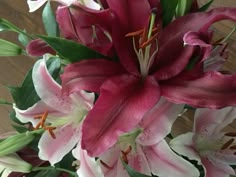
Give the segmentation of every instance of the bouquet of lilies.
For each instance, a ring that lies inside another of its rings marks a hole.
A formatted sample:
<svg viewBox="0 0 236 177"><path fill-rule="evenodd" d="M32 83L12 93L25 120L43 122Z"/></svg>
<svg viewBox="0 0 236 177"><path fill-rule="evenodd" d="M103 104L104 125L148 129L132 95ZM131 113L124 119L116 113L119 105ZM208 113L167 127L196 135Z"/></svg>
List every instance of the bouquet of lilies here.
<svg viewBox="0 0 236 177"><path fill-rule="evenodd" d="M234 168L236 164L236 132L225 131L225 127L233 122L236 117L236 75L223 70L222 67L226 60L227 41L235 30L219 40L215 40L212 24L221 20L227 20L236 21L236 7L232 8L223 7L207 10L213 0L201 6L194 0L53 0L57 3L46 0L27 0L29 11L33 12L43 7L42 18L47 35L31 34L27 33L27 29L20 29L5 19L0 19L0 32L11 31L19 34L20 46L0 38L0 56L8 56L27 55L37 59L33 67L27 74L20 87L8 87L15 103L10 103L5 100L1 100L1 104L9 104L13 109L9 117L14 121L15 132L8 133L0 136L0 176L21 177L141 177L231 177L236 175ZM182 116L188 109L193 111L193 131L175 136L171 134L176 120L181 122ZM58 5L55 14L50 4Z"/></svg>

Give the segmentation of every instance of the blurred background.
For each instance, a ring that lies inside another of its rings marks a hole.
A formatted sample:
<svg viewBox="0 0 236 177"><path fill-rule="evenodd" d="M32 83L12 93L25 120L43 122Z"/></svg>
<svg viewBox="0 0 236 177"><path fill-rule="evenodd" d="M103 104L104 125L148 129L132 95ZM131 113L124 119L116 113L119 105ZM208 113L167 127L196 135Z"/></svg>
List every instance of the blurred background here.
<svg viewBox="0 0 236 177"><path fill-rule="evenodd" d="M42 23L41 16L41 9L33 13L29 13L27 4L26 0L0 0L0 18L4 18L12 22L17 26L22 29L26 29L28 33L37 34L45 34ZM7 100L11 102L12 100L6 86L20 86L21 83L24 77L27 72L32 66L36 59L24 56L19 57L0 57L0 97ZM229 40L229 57L228 61L225 66L225 68L233 72L236 72L236 32ZM11 130L11 123L8 117L9 111L11 110L11 106L0 105L0 134ZM215 38L220 38L226 36L233 28L236 24L228 21L224 21L214 25L214 30L216 31L217 37ZM181 122L176 122L178 129L177 131L182 130L186 131L191 129L192 120L184 116ZM212 6L213 7L221 6L236 7L236 0L215 0ZM1 38L18 43L17 40L17 35L13 33L5 32L0 34L0 38ZM200 5L205 3L210 0L199 0Z"/></svg>

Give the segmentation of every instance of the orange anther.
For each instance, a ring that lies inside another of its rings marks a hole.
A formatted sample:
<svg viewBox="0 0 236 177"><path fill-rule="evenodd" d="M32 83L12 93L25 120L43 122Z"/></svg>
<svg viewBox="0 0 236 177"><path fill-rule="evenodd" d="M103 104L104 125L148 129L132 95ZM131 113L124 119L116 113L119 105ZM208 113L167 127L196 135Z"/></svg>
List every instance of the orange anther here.
<svg viewBox="0 0 236 177"><path fill-rule="evenodd" d="M104 161L100 160L101 163L105 168L109 169L113 169L113 168L106 164Z"/></svg>
<svg viewBox="0 0 236 177"><path fill-rule="evenodd" d="M143 48L149 45L150 44L157 38L158 34L157 32L156 34L146 41L140 44L140 48Z"/></svg>
<svg viewBox="0 0 236 177"><path fill-rule="evenodd" d="M56 139L56 137L53 131L54 129L55 131L56 127L52 127L48 126L50 127L44 127L45 130L47 130L53 139Z"/></svg>
<svg viewBox="0 0 236 177"><path fill-rule="evenodd" d="M236 145L232 146L229 148L232 150L236 150Z"/></svg>
<svg viewBox="0 0 236 177"><path fill-rule="evenodd" d="M236 137L236 132L229 132L224 134L226 136L232 137Z"/></svg>
<svg viewBox="0 0 236 177"><path fill-rule="evenodd" d="M221 148L221 150L225 150L226 149L233 143L234 139L232 138L226 142Z"/></svg>

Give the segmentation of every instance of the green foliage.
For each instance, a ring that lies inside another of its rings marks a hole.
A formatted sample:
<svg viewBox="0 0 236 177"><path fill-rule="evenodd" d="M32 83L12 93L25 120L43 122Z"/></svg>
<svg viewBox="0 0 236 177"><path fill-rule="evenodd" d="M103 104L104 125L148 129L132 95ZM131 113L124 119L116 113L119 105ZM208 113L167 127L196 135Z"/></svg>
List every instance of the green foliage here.
<svg viewBox="0 0 236 177"><path fill-rule="evenodd" d="M209 2L204 5L200 8L197 10L201 12L202 11L206 11L214 1L215 0L210 0Z"/></svg>
<svg viewBox="0 0 236 177"><path fill-rule="evenodd" d="M49 36L50 36L54 37L59 36L59 30L58 25L56 21L56 19L50 4L50 2L49 0L43 11L42 16L44 27L48 35Z"/></svg>
<svg viewBox="0 0 236 177"><path fill-rule="evenodd" d="M128 165L122 160L123 165L126 170L128 173L130 177L152 177L144 174L142 174L136 171L131 167Z"/></svg>
<svg viewBox="0 0 236 177"><path fill-rule="evenodd" d="M50 37L39 35L37 36L40 38L50 45L54 50L58 52L58 54L64 58L68 61L74 63L72 62L77 62L84 59L92 59L99 58L108 59L107 57L83 45L73 41L55 37Z"/></svg>
<svg viewBox="0 0 236 177"><path fill-rule="evenodd" d="M176 16L182 16L189 12L192 4L192 0L179 0L178 4L176 8Z"/></svg>
<svg viewBox="0 0 236 177"><path fill-rule="evenodd" d="M23 46L27 46L28 42L29 43L31 39L26 35L22 33L21 32L18 36L18 40ZM26 33L25 29L24 32L25 33Z"/></svg>
<svg viewBox="0 0 236 177"><path fill-rule="evenodd" d="M16 106L20 109L24 110L32 106L37 102L40 100L40 99L35 90L32 78L32 68L27 74L25 78L21 87L8 87L15 102ZM59 77L60 67L60 59L56 57L52 57L54 58L50 58L47 62L47 67L49 72L55 80Z"/></svg>
<svg viewBox="0 0 236 177"><path fill-rule="evenodd" d="M0 40L0 56L17 56L22 54L23 50L17 45L8 41L1 39Z"/></svg>
<svg viewBox="0 0 236 177"><path fill-rule="evenodd" d="M162 14L162 19L163 25L164 27L168 25L172 20L175 14L176 8L178 4L179 0L170 0L172 1L168 0L170 1L164 0L159 1L161 2Z"/></svg>
<svg viewBox="0 0 236 177"><path fill-rule="evenodd" d="M24 31L20 29L10 22L5 19L1 18L0 19L0 32L9 31L15 32L20 34L25 35L32 39L32 37L28 34L24 32Z"/></svg>

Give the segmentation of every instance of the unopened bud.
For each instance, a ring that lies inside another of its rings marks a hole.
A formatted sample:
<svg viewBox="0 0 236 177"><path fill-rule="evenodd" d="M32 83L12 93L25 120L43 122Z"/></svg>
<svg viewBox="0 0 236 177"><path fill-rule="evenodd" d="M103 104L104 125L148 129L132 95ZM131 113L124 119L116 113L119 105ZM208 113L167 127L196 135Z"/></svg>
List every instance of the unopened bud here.
<svg viewBox="0 0 236 177"><path fill-rule="evenodd" d="M31 171L32 169L32 165L23 160L16 154L11 154L4 156L0 157L0 166L1 166L7 170L7 171L11 171L18 172L27 173Z"/></svg>
<svg viewBox="0 0 236 177"><path fill-rule="evenodd" d="M41 133L42 130L38 130L36 131L32 131L18 134L11 136L0 142L0 159L1 157L6 155L11 154L21 149L30 143L35 138L35 134L37 133Z"/></svg>
<svg viewBox="0 0 236 177"><path fill-rule="evenodd" d="M0 40L0 56L17 56L21 54L22 54L22 49L17 45L8 41L1 39Z"/></svg>

